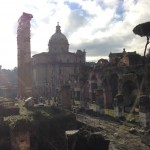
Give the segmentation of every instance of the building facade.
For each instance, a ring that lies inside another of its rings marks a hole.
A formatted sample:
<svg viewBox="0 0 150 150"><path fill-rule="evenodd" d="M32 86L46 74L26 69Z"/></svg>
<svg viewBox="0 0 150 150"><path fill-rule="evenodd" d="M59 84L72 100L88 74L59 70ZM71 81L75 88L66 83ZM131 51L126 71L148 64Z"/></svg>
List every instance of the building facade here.
<svg viewBox="0 0 150 150"><path fill-rule="evenodd" d="M32 57L33 69L33 94L38 97L40 96L47 97L56 96L59 91L64 84L69 84L75 81L76 77L80 71L80 67L84 64L85 64L85 55L86 55L85 51L78 50L74 53L69 52L69 45L68 40L65 35L61 32L61 28L58 23L56 27L56 31L51 37L49 41L48 46L49 51L48 52L44 52L37 54Z"/></svg>

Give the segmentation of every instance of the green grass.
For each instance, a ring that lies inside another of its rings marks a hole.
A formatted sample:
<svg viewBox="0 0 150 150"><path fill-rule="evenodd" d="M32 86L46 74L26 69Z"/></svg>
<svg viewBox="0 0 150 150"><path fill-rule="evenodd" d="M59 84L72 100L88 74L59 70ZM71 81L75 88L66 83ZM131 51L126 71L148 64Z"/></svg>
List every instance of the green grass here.
<svg viewBox="0 0 150 150"><path fill-rule="evenodd" d="M126 113L125 112L126 121L128 122L132 122L139 123L139 115L138 114Z"/></svg>
<svg viewBox="0 0 150 150"><path fill-rule="evenodd" d="M96 104L94 104L90 103L89 105L89 109L93 109L91 110L96 111Z"/></svg>
<svg viewBox="0 0 150 150"><path fill-rule="evenodd" d="M124 113L124 115L126 119L127 123L128 122L136 121L134 122L139 123L139 115L138 114L128 113ZM104 112L104 114L115 118L114 109L105 109ZM96 111L96 104L92 103L89 104L89 109L93 109L91 110ZM75 105L79 105L78 106L80 105L80 101L79 100L75 100Z"/></svg>
<svg viewBox="0 0 150 150"><path fill-rule="evenodd" d="M14 126L17 121L21 120L25 120L32 121L33 119L33 112L28 110L24 107L24 102L22 101L18 101L18 106L20 109L20 114L19 115L15 115L4 117L4 121L6 121L10 126Z"/></svg>
<svg viewBox="0 0 150 150"><path fill-rule="evenodd" d="M19 120L24 119L32 122L33 120L34 122L34 119L39 117L40 118L50 119L54 117L54 116L56 117L60 115L61 114L65 114L66 112L61 110L61 111L56 108L44 107L35 107L28 109L24 106L24 101L20 101L22 100L18 101L18 106L20 109L20 115L16 115L12 116L4 117L4 121L6 121L11 125L16 124L14 123L18 121ZM138 115L137 115L130 113L124 113L124 117L125 116L127 122L130 122L135 120L135 122L139 122L139 118ZM105 109L104 112L104 114L115 118L114 113L114 109ZM91 110L96 111L96 104L94 103L89 103L89 109L93 109ZM80 102L79 100L75 100L73 105L80 106Z"/></svg>
<svg viewBox="0 0 150 150"><path fill-rule="evenodd" d="M104 111L106 115L108 115L112 117L114 117L115 113L114 115L114 109L105 109L105 111Z"/></svg>
<svg viewBox="0 0 150 150"><path fill-rule="evenodd" d="M39 120L43 119L45 120L49 120L56 117L56 118L60 116L67 116L70 112L65 110L61 110L55 107L47 107L49 106L45 107L44 106L42 107L37 107L39 106L32 107L27 109L24 104L25 104L24 101L18 101L18 106L20 109L20 113L19 115L15 115L6 117L4 117L4 121L5 121L11 126L15 126L15 125L18 121L25 120L29 122L33 122L38 119Z"/></svg>
<svg viewBox="0 0 150 150"><path fill-rule="evenodd" d="M78 100L74 100L74 104L79 106L80 105L80 101Z"/></svg>

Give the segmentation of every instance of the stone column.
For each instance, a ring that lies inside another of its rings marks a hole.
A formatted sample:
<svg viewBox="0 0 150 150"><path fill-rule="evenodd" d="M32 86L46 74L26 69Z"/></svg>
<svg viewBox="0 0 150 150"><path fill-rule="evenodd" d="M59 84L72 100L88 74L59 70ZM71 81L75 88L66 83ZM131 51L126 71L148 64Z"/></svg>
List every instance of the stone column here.
<svg viewBox="0 0 150 150"><path fill-rule="evenodd" d="M96 104L96 112L99 112L100 114L104 114L104 102L103 89L98 89L96 92L96 102L95 100Z"/></svg>
<svg viewBox="0 0 150 150"><path fill-rule="evenodd" d="M71 97L71 93L70 86L68 85L63 85L65 86L61 86L63 87L61 88L59 96L61 104L63 108L68 109L70 110L72 107Z"/></svg>
<svg viewBox="0 0 150 150"><path fill-rule="evenodd" d="M103 89L104 103L104 108L109 108L112 104L112 92L110 87L105 88Z"/></svg>
<svg viewBox="0 0 150 150"><path fill-rule="evenodd" d="M18 97L21 98L28 97L32 96L32 62L31 58L30 41L30 21L33 16L31 14L23 13L21 17L19 18L18 23L17 37L18 55Z"/></svg>
<svg viewBox="0 0 150 150"><path fill-rule="evenodd" d="M114 99L114 113L115 117L122 117L124 114L124 107L123 100L124 102L123 97L123 95L121 94L120 94L116 95L116 97Z"/></svg>

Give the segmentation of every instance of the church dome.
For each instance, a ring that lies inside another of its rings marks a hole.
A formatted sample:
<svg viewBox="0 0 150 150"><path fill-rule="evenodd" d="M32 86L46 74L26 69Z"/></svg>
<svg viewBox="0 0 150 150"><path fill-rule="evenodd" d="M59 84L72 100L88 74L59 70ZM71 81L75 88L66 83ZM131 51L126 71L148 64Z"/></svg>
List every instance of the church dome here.
<svg viewBox="0 0 150 150"><path fill-rule="evenodd" d="M49 52L54 53L68 52L69 46L68 40L67 39L65 35L61 33L61 30L59 24L56 26L56 31L51 37L48 44L49 50Z"/></svg>

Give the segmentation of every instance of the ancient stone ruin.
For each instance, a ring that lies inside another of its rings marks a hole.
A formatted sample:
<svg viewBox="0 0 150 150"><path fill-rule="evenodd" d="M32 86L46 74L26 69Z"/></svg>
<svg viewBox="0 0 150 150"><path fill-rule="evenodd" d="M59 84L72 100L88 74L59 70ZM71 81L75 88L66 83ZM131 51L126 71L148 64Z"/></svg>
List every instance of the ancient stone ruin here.
<svg viewBox="0 0 150 150"><path fill-rule="evenodd" d="M32 96L32 63L31 58L30 41L30 20L31 20L33 16L31 14L23 13L21 17L19 18L18 23L17 37L18 55L18 98L21 98L28 97Z"/></svg>

